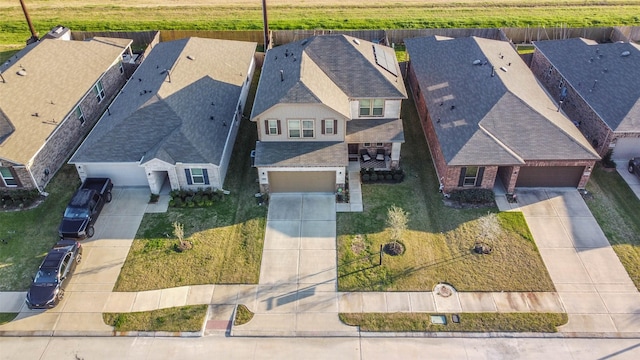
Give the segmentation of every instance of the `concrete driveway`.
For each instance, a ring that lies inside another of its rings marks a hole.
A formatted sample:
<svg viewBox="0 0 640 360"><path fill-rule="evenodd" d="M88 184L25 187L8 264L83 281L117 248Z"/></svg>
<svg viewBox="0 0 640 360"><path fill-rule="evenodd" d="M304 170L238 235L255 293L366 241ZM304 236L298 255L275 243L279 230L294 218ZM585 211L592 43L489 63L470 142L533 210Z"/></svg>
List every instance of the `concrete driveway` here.
<svg viewBox="0 0 640 360"><path fill-rule="evenodd" d="M559 330L565 332L608 332L613 333L640 332L640 295L581 196L575 189L517 189L518 201L517 208L523 212L541 255L569 317L569 323Z"/></svg>
<svg viewBox="0 0 640 360"><path fill-rule="evenodd" d="M635 174L629 173L627 169L628 161L616 161L616 170L627 183L636 196L640 199L640 180Z"/></svg>
<svg viewBox="0 0 640 360"><path fill-rule="evenodd" d="M338 318L336 231L335 194L271 194L267 220L264 246L259 284L256 290L255 315L249 324L234 327L234 335L282 335L286 336L311 334L321 332L325 334L351 332L355 333L356 329L342 324Z"/></svg>
<svg viewBox="0 0 640 360"><path fill-rule="evenodd" d="M29 310L24 303L25 292L4 294L4 296L11 296L12 303L19 314L15 320L0 327L5 334L9 334L13 331L38 335L62 335L88 329L87 336L98 330L109 331L112 329L103 323L102 314L119 274L146 209L149 197L149 190L144 188L113 188L113 201L105 206L95 226L96 231L94 237L80 242L84 248L82 261L78 266L65 293L65 298L56 308L48 310Z"/></svg>

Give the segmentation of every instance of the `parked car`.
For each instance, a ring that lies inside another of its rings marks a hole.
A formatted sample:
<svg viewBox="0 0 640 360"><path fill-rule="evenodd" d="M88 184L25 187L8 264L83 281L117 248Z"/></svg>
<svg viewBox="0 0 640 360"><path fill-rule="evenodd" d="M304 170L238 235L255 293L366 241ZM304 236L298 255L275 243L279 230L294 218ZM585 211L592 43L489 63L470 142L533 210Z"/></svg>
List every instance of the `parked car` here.
<svg viewBox="0 0 640 360"><path fill-rule="evenodd" d="M54 246L45 257L38 270L27 293L25 302L30 309L47 309L55 307L64 296L64 291L69 282L74 271L77 265L81 260L82 256L82 246L75 240L64 239L55 244Z"/></svg>
<svg viewBox="0 0 640 360"><path fill-rule="evenodd" d="M640 177L640 158L633 158L629 160L628 167L628 171L633 174L635 174L639 179Z"/></svg>
<svg viewBox="0 0 640 360"><path fill-rule="evenodd" d="M59 227L59 237L67 239L83 239L92 237L95 234L94 225L104 205L112 200L112 192L113 184L109 178L87 178L73 196L65 210L62 221Z"/></svg>

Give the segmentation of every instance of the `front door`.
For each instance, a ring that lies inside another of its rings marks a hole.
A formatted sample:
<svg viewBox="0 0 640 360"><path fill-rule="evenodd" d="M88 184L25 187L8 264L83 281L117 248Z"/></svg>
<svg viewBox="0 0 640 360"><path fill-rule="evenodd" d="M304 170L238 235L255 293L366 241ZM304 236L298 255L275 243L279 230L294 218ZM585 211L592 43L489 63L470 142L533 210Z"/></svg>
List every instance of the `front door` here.
<svg viewBox="0 0 640 360"><path fill-rule="evenodd" d="M357 158L358 156L358 151L359 145L357 144L348 144L348 153L350 158L353 157Z"/></svg>

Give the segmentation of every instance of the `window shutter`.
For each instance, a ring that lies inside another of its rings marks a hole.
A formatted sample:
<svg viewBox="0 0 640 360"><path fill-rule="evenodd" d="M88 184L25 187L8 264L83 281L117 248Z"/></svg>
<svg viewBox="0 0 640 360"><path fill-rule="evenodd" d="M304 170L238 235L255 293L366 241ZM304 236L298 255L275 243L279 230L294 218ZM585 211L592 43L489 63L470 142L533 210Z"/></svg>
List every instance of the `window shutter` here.
<svg viewBox="0 0 640 360"><path fill-rule="evenodd" d="M334 122L334 135L338 134L337 130L338 120L337 119L333 120Z"/></svg>
<svg viewBox="0 0 640 360"><path fill-rule="evenodd" d="M185 171L187 182L188 185L192 185L192 183L191 174L189 169L185 169Z"/></svg>
<svg viewBox="0 0 640 360"><path fill-rule="evenodd" d="M321 134L323 134L324 136L325 132L325 120L321 120Z"/></svg>
<svg viewBox="0 0 640 360"><path fill-rule="evenodd" d="M23 186L14 168L13 167L9 167L9 169L17 185L15 186L20 187L22 187ZM1 183L2 183L1 179L0 182Z"/></svg>
<svg viewBox="0 0 640 360"><path fill-rule="evenodd" d="M460 172L459 183L458 181L458 186L461 187L464 185L464 181L466 173L466 167L462 167Z"/></svg>
<svg viewBox="0 0 640 360"><path fill-rule="evenodd" d="M281 121L279 120L277 120L277 134L280 135L281 135Z"/></svg>
<svg viewBox="0 0 640 360"><path fill-rule="evenodd" d="M478 187L482 185L483 175L485 167L479 167L478 172L476 179L476 186L478 186Z"/></svg>
<svg viewBox="0 0 640 360"><path fill-rule="evenodd" d="M269 127L268 120L264 120L265 128L265 134L269 135Z"/></svg>
<svg viewBox="0 0 640 360"><path fill-rule="evenodd" d="M210 183L208 176L208 170L206 169L202 169L204 180L205 185L209 185Z"/></svg>

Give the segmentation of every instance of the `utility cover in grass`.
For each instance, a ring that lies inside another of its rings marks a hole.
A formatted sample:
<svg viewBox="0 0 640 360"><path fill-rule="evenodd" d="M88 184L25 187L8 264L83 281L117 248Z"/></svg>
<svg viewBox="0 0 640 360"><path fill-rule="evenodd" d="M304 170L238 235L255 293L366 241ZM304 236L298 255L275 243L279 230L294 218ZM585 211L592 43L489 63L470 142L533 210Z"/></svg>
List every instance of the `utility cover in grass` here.
<svg viewBox="0 0 640 360"><path fill-rule="evenodd" d="M431 315L430 318L431 318L431 322L432 324L441 325L446 325L447 323L446 316L444 315Z"/></svg>

